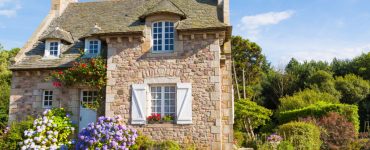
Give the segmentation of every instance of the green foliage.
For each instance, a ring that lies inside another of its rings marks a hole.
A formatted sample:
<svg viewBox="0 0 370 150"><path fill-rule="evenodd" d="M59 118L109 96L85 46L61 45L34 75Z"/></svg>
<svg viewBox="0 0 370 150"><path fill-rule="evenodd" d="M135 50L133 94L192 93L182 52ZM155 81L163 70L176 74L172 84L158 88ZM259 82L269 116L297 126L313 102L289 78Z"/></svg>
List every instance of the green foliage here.
<svg viewBox="0 0 370 150"><path fill-rule="evenodd" d="M313 150L319 150L321 145L320 136L320 129L316 126L312 124L303 122L291 122L286 124L279 126L278 131L279 134L285 136L284 139L291 141L294 146L296 149Z"/></svg>
<svg viewBox="0 0 370 150"><path fill-rule="evenodd" d="M370 121L370 94L367 99L362 101L358 104L359 110L359 116L361 121L360 124L360 131L366 132L364 131L365 129L365 121ZM370 129L369 130L370 132Z"/></svg>
<svg viewBox="0 0 370 150"><path fill-rule="evenodd" d="M29 117L28 117L24 120L20 121L16 121L12 122L7 133L2 132L0 136L0 145L1 149L9 149L7 150L16 149L20 149L20 147L18 144L18 142L20 142L24 140L25 139L24 135L24 131L32 127L34 119L35 118Z"/></svg>
<svg viewBox="0 0 370 150"><path fill-rule="evenodd" d="M334 79L332 73L330 73L326 71L319 70L311 75L308 80L307 83L310 88L319 91L328 93L338 98L338 100L341 96L341 93L335 89Z"/></svg>
<svg viewBox="0 0 370 150"><path fill-rule="evenodd" d="M9 63L9 61L18 53L19 49L17 48L13 49L9 51L3 50L0 46L0 130L4 129L6 127L8 120L9 101L10 91L10 86L12 72L8 69Z"/></svg>
<svg viewBox="0 0 370 150"><path fill-rule="evenodd" d="M359 121L358 108L356 105L340 104L330 104L323 102L318 102L318 103L299 109L292 110L280 112L277 115L278 119L280 123L285 123L291 121L297 120L300 118L312 117L316 118L320 118L324 116L330 112L335 112L341 115L345 116L345 118L355 126L356 131L359 131Z"/></svg>
<svg viewBox="0 0 370 150"><path fill-rule="evenodd" d="M296 93L292 96L287 96L279 99L280 102L279 111L285 111L297 109L309 106L309 105L314 104L321 101L334 104L339 103L339 99L336 97L328 93L325 93L319 92L315 90L306 89L306 90L299 92Z"/></svg>
<svg viewBox="0 0 370 150"><path fill-rule="evenodd" d="M83 85L88 86L98 90L98 94L97 98L95 102L91 104L86 104L83 106L89 108L94 109L98 109L100 105L101 105L105 102L103 102L104 98L104 89L106 85L107 79L106 73L107 69L106 59L98 58L86 59L82 59L74 63L72 67L66 70L60 71L55 71L50 75L51 80L55 81L54 86L59 86L61 85L57 82L62 82L64 86Z"/></svg>
<svg viewBox="0 0 370 150"><path fill-rule="evenodd" d="M169 140L165 141L164 141L159 144L156 146L158 149L169 150L179 150L181 149L179 144L177 142Z"/></svg>
<svg viewBox="0 0 370 150"><path fill-rule="evenodd" d="M255 43L243 38L239 36L232 37L231 43L232 45L232 56L234 63L235 69L235 73L233 70L233 74L237 76L237 80L239 85L235 84L235 85L240 87L238 92L235 88L236 93L243 93L243 70L245 71L245 75L246 97L242 98L252 98L259 92L256 90L254 90L259 83L261 79L262 74L267 71L270 67L266 60L265 56L262 53L262 48Z"/></svg>
<svg viewBox="0 0 370 150"><path fill-rule="evenodd" d="M131 146L130 149L135 150L155 150L159 149L168 150L178 150L182 149L187 150L194 150L197 148L193 145L186 145L183 147L180 146L177 142L169 140L164 141L160 142L156 142L154 141L150 138L149 137L140 135L136 138L135 145Z"/></svg>
<svg viewBox="0 0 370 150"><path fill-rule="evenodd" d="M277 149L280 150L294 150L294 147L292 143L288 141L283 141L278 145Z"/></svg>
<svg viewBox="0 0 370 150"><path fill-rule="evenodd" d="M262 90L262 100L263 100L262 104L267 108L271 109L275 109L278 107L279 103L278 99L284 96L293 94L297 88L294 81L296 81L296 77L290 74L287 74L277 71L272 70L263 76L262 84L261 82Z"/></svg>
<svg viewBox="0 0 370 150"><path fill-rule="evenodd" d="M354 74L359 76L367 80L370 80L370 52L366 53L365 53L357 57L352 60L342 60L334 59L331 65L332 67L332 69L336 76L344 76L348 74Z"/></svg>
<svg viewBox="0 0 370 150"><path fill-rule="evenodd" d="M294 81L297 88L295 89L297 90L301 90L306 88L309 86L307 82L308 82L310 77L315 73L320 70L326 71L330 71L330 67L328 63L327 62L319 61L313 61L301 63L296 60L293 58L288 64L285 69L286 72L291 75L295 76L296 79L298 79Z"/></svg>
<svg viewBox="0 0 370 150"><path fill-rule="evenodd" d="M237 120L237 124L239 124L250 125L253 129L257 128L262 125L265 125L267 121L269 121L272 114L272 111L261 106L260 106L256 103L249 100L247 100L241 99L235 103L235 113ZM249 118L250 120L250 124L246 123Z"/></svg>
<svg viewBox="0 0 370 150"><path fill-rule="evenodd" d="M135 141L135 145L134 145L129 149L136 150L149 150L153 148L156 143L153 140L146 136L141 136L143 135L139 136L138 136Z"/></svg>
<svg viewBox="0 0 370 150"><path fill-rule="evenodd" d="M237 146L240 147L246 146L246 139L247 135L243 132L239 132L241 131L234 130L234 141L235 141Z"/></svg>
<svg viewBox="0 0 370 150"><path fill-rule="evenodd" d="M352 74L350 74L343 77L340 77L336 78L335 85L336 89L342 93L341 103L353 104L356 104L361 101L365 99L370 92L370 86L369 81L363 80L362 78Z"/></svg>

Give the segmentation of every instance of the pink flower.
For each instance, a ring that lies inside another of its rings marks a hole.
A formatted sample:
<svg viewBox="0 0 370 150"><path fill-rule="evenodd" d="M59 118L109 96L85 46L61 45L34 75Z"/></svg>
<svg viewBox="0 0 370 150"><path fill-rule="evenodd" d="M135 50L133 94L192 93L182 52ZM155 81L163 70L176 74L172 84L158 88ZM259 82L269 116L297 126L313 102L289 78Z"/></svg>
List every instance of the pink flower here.
<svg viewBox="0 0 370 150"><path fill-rule="evenodd" d="M53 81L53 86L58 88L59 87L63 86L62 85L60 82L56 81L54 83Z"/></svg>

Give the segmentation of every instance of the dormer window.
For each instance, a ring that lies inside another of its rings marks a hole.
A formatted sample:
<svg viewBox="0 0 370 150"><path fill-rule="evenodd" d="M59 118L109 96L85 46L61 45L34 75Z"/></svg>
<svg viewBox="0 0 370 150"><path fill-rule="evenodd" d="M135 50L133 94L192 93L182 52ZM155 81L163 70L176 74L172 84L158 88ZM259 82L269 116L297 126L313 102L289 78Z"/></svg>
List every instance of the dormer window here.
<svg viewBox="0 0 370 150"><path fill-rule="evenodd" d="M174 50L174 23L172 22L168 22L164 21L162 22L157 22L153 23L152 29L152 33L153 37L152 36L153 42L152 40L153 44L152 52L156 53L169 52L173 52Z"/></svg>
<svg viewBox="0 0 370 150"><path fill-rule="evenodd" d="M59 53L59 42L50 42L50 49L49 53L50 51L50 56L53 56L58 57Z"/></svg>
<svg viewBox="0 0 370 150"><path fill-rule="evenodd" d="M101 48L101 41L97 39L86 39L85 44L85 56L92 57L98 56L100 54Z"/></svg>
<svg viewBox="0 0 370 150"><path fill-rule="evenodd" d="M60 56L61 42L60 40L47 40L45 44L46 44L45 48L45 52L44 57L49 58L58 58Z"/></svg>

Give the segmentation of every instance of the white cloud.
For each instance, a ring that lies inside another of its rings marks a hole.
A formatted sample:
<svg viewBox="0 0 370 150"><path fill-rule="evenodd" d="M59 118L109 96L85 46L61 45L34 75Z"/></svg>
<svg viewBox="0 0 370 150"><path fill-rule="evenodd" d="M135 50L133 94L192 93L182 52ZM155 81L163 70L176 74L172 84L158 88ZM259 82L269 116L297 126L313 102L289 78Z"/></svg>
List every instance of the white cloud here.
<svg viewBox="0 0 370 150"><path fill-rule="evenodd" d="M304 50L300 51L292 52L281 57L280 59L280 63L282 63L286 64L292 58L294 58L302 62L305 61L316 60L331 62L334 58L343 59L351 59L364 53L370 52L370 44L366 45L357 47L349 48L329 49L324 49L326 50L321 49L311 50Z"/></svg>
<svg viewBox="0 0 370 150"><path fill-rule="evenodd" d="M18 0L0 0L0 16L12 17L16 15L19 9L21 9L21 5L19 4Z"/></svg>
<svg viewBox="0 0 370 150"><path fill-rule="evenodd" d="M253 40L256 40L260 34L261 28L266 26L279 24L282 21L286 20L290 18L294 15L295 12L291 10L286 10L288 11L275 12L271 12L249 16L245 16L242 18L237 26L237 29L245 33L247 37Z"/></svg>

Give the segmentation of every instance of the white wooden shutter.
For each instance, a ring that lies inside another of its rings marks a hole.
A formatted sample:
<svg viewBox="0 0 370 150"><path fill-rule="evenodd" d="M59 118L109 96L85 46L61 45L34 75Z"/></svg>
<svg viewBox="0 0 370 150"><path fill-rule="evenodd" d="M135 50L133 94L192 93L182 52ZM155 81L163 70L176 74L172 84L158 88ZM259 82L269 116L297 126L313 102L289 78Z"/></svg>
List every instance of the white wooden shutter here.
<svg viewBox="0 0 370 150"><path fill-rule="evenodd" d="M132 107L131 105L132 111L131 110L132 119L131 124L146 124L146 98L147 100L146 91L146 84L133 84L132 87Z"/></svg>
<svg viewBox="0 0 370 150"><path fill-rule="evenodd" d="M192 87L191 83L178 83L177 86L177 124L192 124Z"/></svg>

